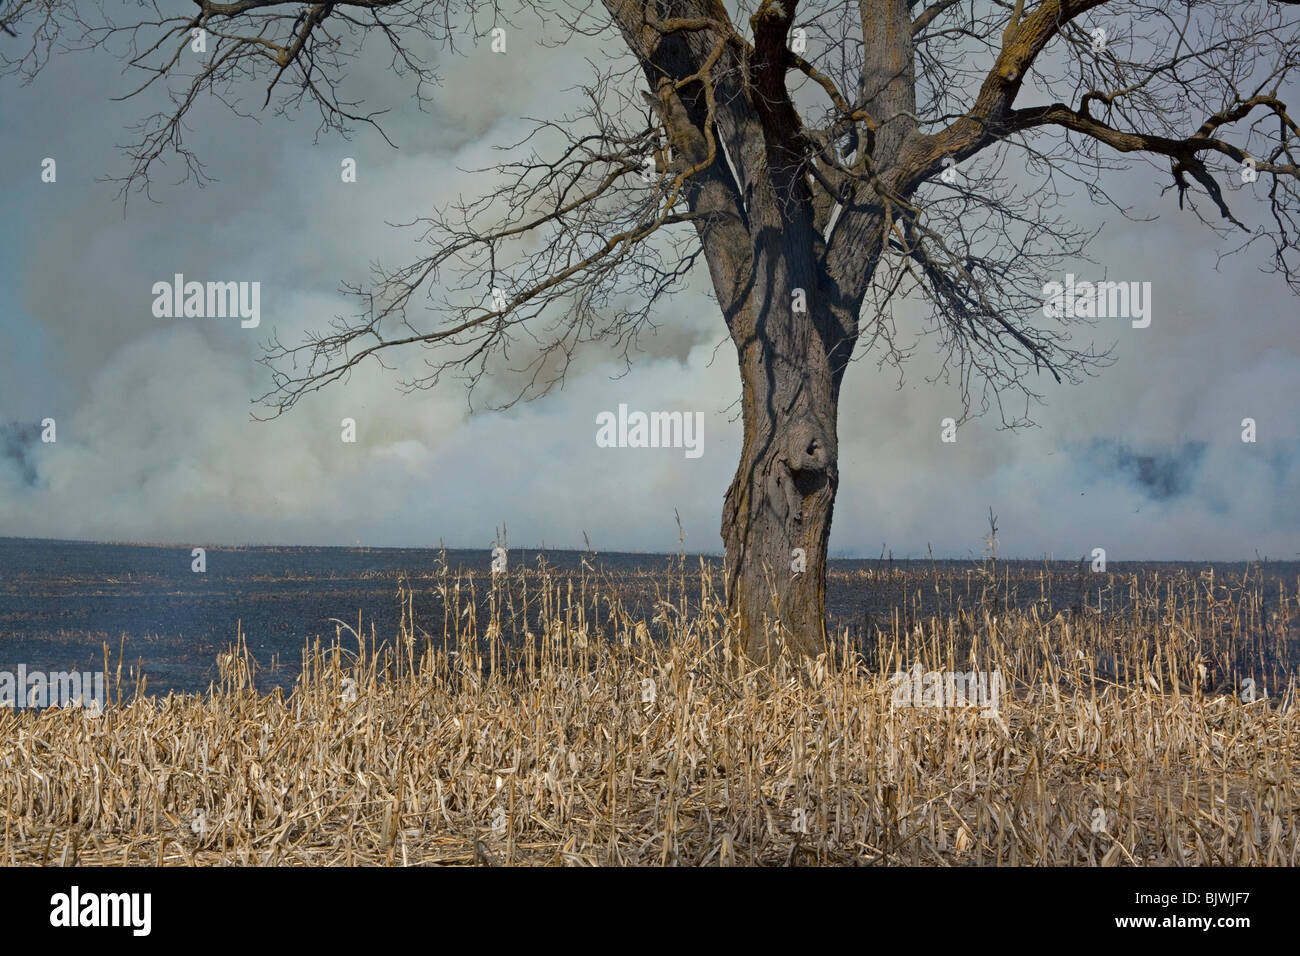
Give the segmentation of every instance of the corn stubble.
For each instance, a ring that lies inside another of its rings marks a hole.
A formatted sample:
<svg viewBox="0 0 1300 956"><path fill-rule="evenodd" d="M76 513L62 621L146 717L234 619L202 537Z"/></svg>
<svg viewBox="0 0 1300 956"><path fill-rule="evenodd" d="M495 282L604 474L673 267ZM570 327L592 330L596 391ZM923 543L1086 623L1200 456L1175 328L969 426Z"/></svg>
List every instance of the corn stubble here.
<svg viewBox="0 0 1300 956"><path fill-rule="evenodd" d="M156 698L122 689L120 668L103 717L71 709L0 714L0 864L208 865L1297 865L1300 726L1293 676L1296 597L1245 584L1233 595L1188 575L1137 594L1125 614L1043 613L1036 603L1012 611L992 580L971 608L875 626L866 650L843 633L820 661L754 667L730 653L728 621L706 566L688 585L684 560L666 578L653 620L633 620L597 574L557 586L545 568L476 579L440 573L434 583L447 609L440 633L427 633L408 614L391 643L340 622L333 645L304 651L301 676L290 693L254 689L255 663L241 637L218 662L220 677L206 694ZM964 707L895 707L888 676L919 664L927 671L1000 671L1006 686L995 715ZM1238 689L1249 670L1260 698L1247 703ZM398 597L413 610L408 583Z"/></svg>

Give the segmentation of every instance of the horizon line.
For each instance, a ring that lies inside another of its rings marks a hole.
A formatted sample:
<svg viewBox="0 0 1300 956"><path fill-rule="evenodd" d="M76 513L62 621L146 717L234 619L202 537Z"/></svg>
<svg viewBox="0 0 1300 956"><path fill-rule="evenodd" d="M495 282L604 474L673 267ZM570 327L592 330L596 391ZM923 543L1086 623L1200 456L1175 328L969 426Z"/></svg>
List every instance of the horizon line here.
<svg viewBox="0 0 1300 956"><path fill-rule="evenodd" d="M0 542L35 542L56 544L175 549L190 550L198 546L210 550L296 549L330 549L356 551L483 551L485 546L423 545L312 544L256 543L228 544L200 544L177 542L32 537L0 534ZM505 545L507 551L569 552L579 554L639 555L649 557L679 557L684 555L714 558L726 558L723 550L656 551L547 546L544 542L539 545ZM1266 555L1249 558L1107 558L1107 562L1122 563L1211 564L1218 563L1300 563L1299 553L1293 558L1274 558ZM987 555L951 556L927 553L898 555L891 551L887 554L868 556L860 554L828 553L827 560L883 561L971 561L982 562L991 558ZM1035 556L997 555L992 559L1000 561L1020 561L1074 562L1090 560L1089 556L1059 558L1050 553Z"/></svg>

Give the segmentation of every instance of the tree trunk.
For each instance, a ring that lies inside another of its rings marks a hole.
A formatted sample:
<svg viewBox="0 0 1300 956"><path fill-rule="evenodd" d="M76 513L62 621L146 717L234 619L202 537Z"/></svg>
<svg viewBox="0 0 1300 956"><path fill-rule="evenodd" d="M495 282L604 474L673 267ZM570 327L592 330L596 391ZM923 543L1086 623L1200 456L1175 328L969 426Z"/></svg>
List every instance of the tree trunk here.
<svg viewBox="0 0 1300 956"><path fill-rule="evenodd" d="M838 447L836 427L839 377L831 364L840 351L822 332L830 326L826 307L815 299L815 286L778 282L756 294L759 304L746 311L753 320L733 326L733 334L743 325L747 334L736 335L742 382L743 446L739 468L725 498L722 532L726 547L729 610L739 619L739 643L746 656L759 663L775 660L783 647L798 655L817 656L826 646L824 597L825 567L833 505L838 483ZM807 312L793 311L796 287L806 292Z"/></svg>
<svg viewBox="0 0 1300 956"><path fill-rule="evenodd" d="M727 555L727 596L743 653L755 662L769 662L786 648L798 655L820 655L826 645L824 603L825 565L838 472L836 420L840 380L855 343L861 289L827 265L824 231L817 226L809 175L806 134L785 86L785 76L791 64L787 38L795 6L763 2L751 19L755 45L740 71L749 79L745 88L728 89L724 80L699 102L686 84L678 97L691 123L679 121L669 101L663 111L677 145L706 176L694 178L690 202L718 298L737 350L742 384L743 446L738 471L725 498L722 529ZM728 48L716 46L716 40L691 31L683 41L691 63L708 62ZM715 126L716 102L748 102L751 111ZM735 181L723 151L729 150L743 176ZM857 262L853 279L868 277L870 262ZM657 54L666 59L671 49L660 41ZM667 75L691 76L683 67Z"/></svg>

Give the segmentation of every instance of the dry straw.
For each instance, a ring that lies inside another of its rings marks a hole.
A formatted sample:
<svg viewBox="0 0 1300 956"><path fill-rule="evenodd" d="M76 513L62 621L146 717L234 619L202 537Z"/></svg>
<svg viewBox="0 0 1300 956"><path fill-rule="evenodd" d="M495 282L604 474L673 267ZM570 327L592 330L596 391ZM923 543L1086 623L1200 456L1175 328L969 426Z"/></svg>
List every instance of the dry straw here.
<svg viewBox="0 0 1300 956"><path fill-rule="evenodd" d="M0 862L11 864L747 865L872 864L1001 865L1296 865L1300 726L1292 685L1296 599L1245 579L1234 589L1184 573L1134 591L1124 614L1044 613L1040 601L1005 610L1026 582L986 580L971 607L962 606L960 582L911 571L861 571L855 578L903 574L905 593L933 586L948 598L949 610L925 618L910 604L871 631L867 653L845 633L821 661L754 667L729 653L727 620L705 564L688 577L682 562L649 620L628 615L604 581L588 574L559 584L545 568L481 578L436 575L434 587L448 608L437 634L420 629L406 584L402 630L390 644L340 621L334 646L308 648L293 692L255 690L255 664L241 638L219 662L220 678L207 693L156 698L123 690L119 665L106 713L95 719L75 709L0 714ZM928 671L999 671L1007 684L996 715L965 707L899 707L891 703L890 674L918 665ZM1246 703L1239 690L1247 673L1258 682L1258 699Z"/></svg>

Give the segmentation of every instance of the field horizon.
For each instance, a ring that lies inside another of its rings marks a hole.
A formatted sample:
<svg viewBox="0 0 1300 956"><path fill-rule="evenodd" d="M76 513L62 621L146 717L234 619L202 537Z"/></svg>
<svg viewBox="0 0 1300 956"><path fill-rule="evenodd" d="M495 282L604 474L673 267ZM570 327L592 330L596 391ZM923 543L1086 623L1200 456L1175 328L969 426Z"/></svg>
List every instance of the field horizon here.
<svg viewBox="0 0 1300 956"><path fill-rule="evenodd" d="M348 543L311 544L288 542L254 542L195 544L191 542L77 538L12 535L0 535L0 543L27 543L149 548L188 549L200 546L210 550L260 550L335 549L349 551L439 551L458 552L491 551L491 547L469 546L462 543L430 545L380 545ZM724 559L723 548L651 549L586 548L568 544L560 546L543 542L534 544L508 543L508 550L544 553L601 554L619 556L678 558L684 553L689 556ZM887 547L879 555L862 550L831 548L828 552L828 561L931 561L955 562L984 560L987 556L970 549L965 554L913 551L901 552ZM1300 565L1300 551L1292 558L1267 555L1188 558L1173 556L1136 559L1120 559L1124 564L1192 565L1243 565L1263 562ZM998 552L998 561L1072 563L1089 558L1083 552L1077 557L1057 557L1054 551L1044 554L1010 554Z"/></svg>
<svg viewBox="0 0 1300 956"><path fill-rule="evenodd" d="M0 538L0 670L22 661L31 670L60 670L101 661L106 644L158 692L201 692L215 678L215 659L242 632L252 655L261 661L256 686L290 688L297 677L299 652L312 641L336 638L340 621L367 620L377 641L391 640L411 616L419 628L436 634L446 621L446 603L437 590L450 577L462 577L475 588L478 613L488 614L496 560L535 584L549 575L558 585L598 579L628 615L651 621L670 578L680 577L698 587L705 573L722 582L724 563L719 555L584 551L509 547L501 557L490 549L255 546L205 548L201 573L188 546L87 543L42 539ZM1138 590L1158 588L1163 581L1217 576L1220 597L1258 586L1263 594L1294 592L1300 583L1300 562L1112 562L1100 573L1090 562L992 557L977 558L833 558L827 569L827 626L829 635L844 633L865 650L896 616L903 623L972 612L995 589L1006 606L1047 615L1084 607L1112 615L1132 607ZM526 606L511 608L505 637L514 640L534 626L538 611L533 594ZM409 608L396 599L398 588L410 593Z"/></svg>

